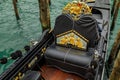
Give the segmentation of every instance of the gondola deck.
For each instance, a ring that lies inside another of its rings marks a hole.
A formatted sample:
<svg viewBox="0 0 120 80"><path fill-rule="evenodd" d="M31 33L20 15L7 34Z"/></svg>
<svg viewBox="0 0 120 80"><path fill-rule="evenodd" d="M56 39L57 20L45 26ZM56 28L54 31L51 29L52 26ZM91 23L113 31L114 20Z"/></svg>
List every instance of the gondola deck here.
<svg viewBox="0 0 120 80"><path fill-rule="evenodd" d="M80 78L80 76L73 74L62 71L56 68L45 65L43 66L42 67L40 72L42 76L43 76L45 80L82 80L84 79Z"/></svg>

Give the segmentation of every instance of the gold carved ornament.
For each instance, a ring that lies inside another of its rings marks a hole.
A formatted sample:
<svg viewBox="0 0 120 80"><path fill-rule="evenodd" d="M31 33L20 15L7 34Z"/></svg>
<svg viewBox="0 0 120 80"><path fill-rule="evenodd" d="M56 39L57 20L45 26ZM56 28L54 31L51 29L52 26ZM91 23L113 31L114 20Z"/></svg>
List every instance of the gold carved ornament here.
<svg viewBox="0 0 120 80"><path fill-rule="evenodd" d="M78 1L74 1L72 2L67 4L63 9L63 13L67 14L68 13L73 16L73 19L77 19L81 14L93 14L91 13L92 9L93 8L91 8L84 2Z"/></svg>
<svg viewBox="0 0 120 80"><path fill-rule="evenodd" d="M80 39L81 38L75 38L73 33L72 32L69 36L67 35L63 36L63 38L61 38L59 44L65 45L70 44L74 46L79 48L83 48L83 44Z"/></svg>

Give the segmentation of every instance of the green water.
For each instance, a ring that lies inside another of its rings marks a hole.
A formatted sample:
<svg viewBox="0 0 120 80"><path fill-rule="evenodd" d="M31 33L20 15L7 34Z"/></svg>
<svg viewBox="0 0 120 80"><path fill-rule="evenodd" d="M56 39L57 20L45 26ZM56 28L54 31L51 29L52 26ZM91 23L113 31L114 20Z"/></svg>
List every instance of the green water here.
<svg viewBox="0 0 120 80"><path fill-rule="evenodd" d="M18 0L18 7L19 13L21 20L17 21L14 13L14 9L13 7L12 0L0 0L0 58L5 57L9 57L12 52L19 49L23 49L24 46L30 43L31 40L37 40L40 36L42 31L39 19L39 9L38 0ZM73 1L71 0L64 0L66 1L60 0L51 0L52 2L51 7L50 5L51 19L51 24L53 29L55 19L60 13L61 15L61 11L63 7L69 1ZM0 63L0 73L1 73L10 66L11 63L12 65L13 60L8 60L10 61L6 64L2 65Z"/></svg>
<svg viewBox="0 0 120 80"><path fill-rule="evenodd" d="M119 7L118 15L115 26L113 31L110 32L109 42L108 47L107 60L108 58L108 56L111 54L109 54L111 50L112 46L117 35L118 31L120 31L120 9ZM112 9L113 1L115 0L111 0L110 4L111 2L111 7ZM111 21L112 23L112 18L114 17L111 17ZM110 24L111 24L111 23L110 22Z"/></svg>
<svg viewBox="0 0 120 80"><path fill-rule="evenodd" d="M40 37L41 33L41 26L39 20L39 11L38 0L18 0L18 7L21 20L17 21L16 20L12 3L12 0L0 0L0 58L5 57L9 57L12 52L19 49L23 49L24 46L30 43L31 40L36 40ZM71 0L51 0L52 2L51 7L50 5L51 21L52 28L53 28L55 19L61 12L62 9L68 1L73 1ZM114 41L114 37L115 38L117 33L120 28L120 15L119 13L119 17L117 19L116 26L113 32L111 32L112 35L110 37L108 52L109 54L112 45ZM0 63L0 73L1 73L5 70L14 62L13 60L9 60L7 64L1 65ZM120 13L120 11L118 12ZM112 4L112 1L111 2Z"/></svg>

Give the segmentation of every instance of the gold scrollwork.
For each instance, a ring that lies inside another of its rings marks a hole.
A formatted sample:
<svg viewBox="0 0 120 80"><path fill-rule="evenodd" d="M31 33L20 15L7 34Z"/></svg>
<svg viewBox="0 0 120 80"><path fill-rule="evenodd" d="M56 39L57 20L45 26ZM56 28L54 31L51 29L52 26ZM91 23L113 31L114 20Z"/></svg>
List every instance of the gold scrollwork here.
<svg viewBox="0 0 120 80"><path fill-rule="evenodd" d="M75 16L73 16L74 19L78 18L81 14L93 14L91 13L92 9L92 8L89 7L85 2L79 1L74 1L72 2L67 4L63 9L63 13L68 13Z"/></svg>
<svg viewBox="0 0 120 80"><path fill-rule="evenodd" d="M76 47L81 48L83 47L83 44L80 38L79 37L75 37L75 34L73 33L68 34L70 35L64 35L60 40L60 44L65 45L70 44Z"/></svg>

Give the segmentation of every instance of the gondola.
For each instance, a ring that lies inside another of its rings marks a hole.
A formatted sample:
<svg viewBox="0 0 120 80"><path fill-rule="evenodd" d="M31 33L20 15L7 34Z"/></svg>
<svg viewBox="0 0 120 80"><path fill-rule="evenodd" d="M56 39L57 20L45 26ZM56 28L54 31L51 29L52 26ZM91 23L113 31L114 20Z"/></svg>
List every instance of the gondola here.
<svg viewBox="0 0 120 80"><path fill-rule="evenodd" d="M43 33L38 41L35 45L31 47L29 51L27 51L26 55L25 55L18 59L5 71L0 75L0 80L103 80L105 69L105 61L107 52L107 48L109 36L109 31L110 31L109 27L110 19L110 7L109 0L91 0L93 1L88 0L88 2L82 1L74 1L69 3L63 8L63 12L56 18L55 23L54 29L50 30L51 29L46 29Z"/></svg>

